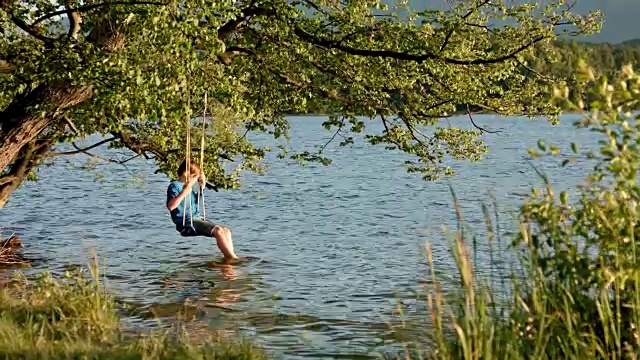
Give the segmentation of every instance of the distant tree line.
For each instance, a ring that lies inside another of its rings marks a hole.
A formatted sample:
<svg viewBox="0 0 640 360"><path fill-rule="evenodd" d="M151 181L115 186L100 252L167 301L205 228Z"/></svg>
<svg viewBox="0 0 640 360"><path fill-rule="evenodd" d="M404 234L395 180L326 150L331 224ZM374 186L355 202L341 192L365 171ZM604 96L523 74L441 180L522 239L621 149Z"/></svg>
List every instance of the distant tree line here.
<svg viewBox="0 0 640 360"><path fill-rule="evenodd" d="M536 46L537 51L526 57L526 67L522 69L522 75L534 77L547 77L552 84L559 79L563 79L568 83L570 91L569 99L575 99L579 96L585 99L586 107L594 98L589 93L587 87L587 79L579 79L579 64L582 59L594 73L595 77L605 76L609 79L616 77L624 65L631 64L638 70L640 59L640 39L636 39L617 44L580 42L573 40L558 40L550 47L546 45ZM468 108L466 104L457 104L455 113L464 114L469 110L475 113L489 112L491 111L472 104ZM320 106L318 107L310 107L309 113L331 113ZM403 103L403 97L391 91L391 98L394 102ZM341 90L341 96L349 96L350 88L345 88ZM524 111L529 114L536 114L535 108L530 111ZM552 88L550 87L546 90L551 98ZM416 85L416 92L421 91L421 85ZM509 86L504 84L505 91L509 91ZM428 85L422 88L428 90Z"/></svg>
<svg viewBox="0 0 640 360"><path fill-rule="evenodd" d="M584 61L593 71L595 77L605 76L609 81L618 76L623 66L631 64L636 71L640 62L640 39L635 39L617 44L605 43L590 43L571 40L559 40L555 42L550 52L545 53L541 56L531 56L528 60L528 64L531 69L541 75L553 78L563 78L567 80L572 93L569 98L575 99L579 95L585 97L587 106L594 98L589 94L585 80L578 77L580 60Z"/></svg>
<svg viewBox="0 0 640 360"><path fill-rule="evenodd" d="M602 75L612 78L618 73L623 65L633 64L635 68L640 59L640 39L637 39L617 44L605 43L589 43L574 41L559 40L555 42L554 50L556 57L552 62L550 59L538 58L533 58L531 62L535 70L541 73L557 77L565 77L569 74L576 75L579 60L581 59L587 62L597 74L595 76Z"/></svg>

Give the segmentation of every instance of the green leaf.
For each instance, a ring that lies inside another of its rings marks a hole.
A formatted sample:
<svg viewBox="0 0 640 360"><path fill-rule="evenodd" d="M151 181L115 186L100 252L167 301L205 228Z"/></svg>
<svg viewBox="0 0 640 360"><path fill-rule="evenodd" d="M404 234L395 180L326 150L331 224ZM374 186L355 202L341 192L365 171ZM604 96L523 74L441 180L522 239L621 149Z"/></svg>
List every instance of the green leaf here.
<svg viewBox="0 0 640 360"><path fill-rule="evenodd" d="M547 150L547 148L543 140L539 139L537 143L538 149L544 152L548 151Z"/></svg>
<svg viewBox="0 0 640 360"><path fill-rule="evenodd" d="M571 148L574 153L577 153L578 152L578 148L576 143L574 142L571 143Z"/></svg>

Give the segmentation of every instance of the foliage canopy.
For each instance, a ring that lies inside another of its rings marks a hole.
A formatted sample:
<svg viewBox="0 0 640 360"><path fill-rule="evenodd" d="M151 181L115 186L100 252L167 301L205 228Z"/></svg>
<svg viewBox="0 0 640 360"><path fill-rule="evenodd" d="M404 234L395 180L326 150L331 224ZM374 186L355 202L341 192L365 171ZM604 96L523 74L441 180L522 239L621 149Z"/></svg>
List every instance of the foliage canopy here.
<svg viewBox="0 0 640 360"><path fill-rule="evenodd" d="M205 170L211 182L221 188L237 187L236 171L225 172L225 162L238 160L242 169L258 171L266 149L255 146L244 136L251 131L265 131L277 138L287 136L286 114L320 112L331 115L324 125L342 132L348 145L351 133L362 132L366 118L384 123L384 131L367 137L372 144L384 144L416 156L407 167L433 180L452 171L442 163L448 158L478 160L487 149L479 139L482 130L438 127L428 136L421 130L462 109L501 113L557 116L559 108L544 97L562 80L539 75L528 67L525 59L540 55L559 34L589 33L599 26L598 11L584 16L572 14L564 1L510 5L488 0L458 0L447 10L412 11L405 3L389 4L372 0L336 1L332 0L142 1L66 1L63 5L48 0L0 0L0 24L3 34L0 44L0 134L1 204L29 173L61 142L70 142L94 133L104 134L112 147L125 148L156 162L159 170L170 175L185 156L186 119L198 118L204 108L203 97L207 94L215 125L208 124L206 143ZM198 151L201 124L191 121L192 150ZM293 154L299 159L326 161L316 153Z"/></svg>

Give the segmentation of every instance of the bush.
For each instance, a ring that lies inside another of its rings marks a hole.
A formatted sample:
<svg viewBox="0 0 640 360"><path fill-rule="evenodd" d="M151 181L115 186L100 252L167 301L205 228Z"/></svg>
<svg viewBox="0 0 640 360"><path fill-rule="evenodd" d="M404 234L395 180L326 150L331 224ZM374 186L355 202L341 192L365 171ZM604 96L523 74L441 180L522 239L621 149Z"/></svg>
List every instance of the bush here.
<svg viewBox="0 0 640 360"><path fill-rule="evenodd" d="M581 67L581 76L591 83L589 113L582 111L585 107L581 101L574 103L568 100L568 89L557 89L554 99L584 116L574 125L600 133L603 137L598 151L581 154L576 144L571 144L572 154L563 156L562 166L582 156L595 161L596 165L573 199L565 191L556 196L549 180L541 175L546 186L543 190L535 189L520 209L519 232L511 245L513 250L521 254L521 274L514 273L506 291L509 297L505 304L496 296L499 291L476 278L469 254L468 240L460 231L452 242L452 252L458 267L463 300L459 302L445 301L432 266L433 286L428 295L429 305L435 325L432 348L425 356L435 359L547 359L565 358L586 359L636 359L640 353L640 277L638 257L640 187L638 183L640 124L629 111L640 102L640 78L628 65L612 83L605 77L596 79L589 68ZM559 146L547 146L541 140L538 151L530 150L532 157L560 155Z"/></svg>

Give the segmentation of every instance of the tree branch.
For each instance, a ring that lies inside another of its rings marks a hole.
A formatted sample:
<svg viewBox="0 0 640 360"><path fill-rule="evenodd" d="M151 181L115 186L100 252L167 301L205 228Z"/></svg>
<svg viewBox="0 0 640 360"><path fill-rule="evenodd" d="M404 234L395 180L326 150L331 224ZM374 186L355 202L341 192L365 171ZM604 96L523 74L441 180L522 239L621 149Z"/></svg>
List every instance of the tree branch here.
<svg viewBox="0 0 640 360"><path fill-rule="evenodd" d="M57 11L44 15L33 22L31 26L34 26L44 21L57 16L67 14L71 12L76 12L81 13L89 11L97 8L116 5L151 5L164 6L169 4L169 3L149 1L112 1L110 2L106 2L88 5L75 8L69 8L62 10Z"/></svg>
<svg viewBox="0 0 640 360"><path fill-rule="evenodd" d="M13 67L8 61L4 60L0 60L0 74L8 74L12 72L13 68Z"/></svg>
<svg viewBox="0 0 640 360"><path fill-rule="evenodd" d="M492 0L485 0L479 4L468 11L466 14L462 16L462 20L465 20L474 13L474 12L490 2ZM451 29L450 30L445 37L443 43L440 47L439 52L440 54L445 49L451 37L457 28L455 27Z"/></svg>
<svg viewBox="0 0 640 360"><path fill-rule="evenodd" d="M17 179L16 175L4 174L0 176L0 188L4 185L8 183L10 183Z"/></svg>
<svg viewBox="0 0 640 360"><path fill-rule="evenodd" d="M387 135L390 135L391 131L388 120L386 118L382 113L379 113L379 114ZM403 145L398 141L390 137L389 136L386 140L390 143L394 144L397 148L398 149L402 149Z"/></svg>
<svg viewBox="0 0 640 360"><path fill-rule="evenodd" d="M546 38L540 35L535 37L525 44L508 54L494 58L466 60L447 58L441 57L433 53L417 54L413 54L387 50L374 50L360 49L346 46L334 41L319 38L307 32L299 27L295 27L294 31L297 36L303 40L315 45L322 46L331 49L337 49L352 55L368 57L375 57L390 58L402 60L414 61L420 63L426 60L439 60L449 64L462 65L476 65L500 63L515 57L518 54Z"/></svg>
<svg viewBox="0 0 640 360"><path fill-rule="evenodd" d="M78 134L79 132L77 128L70 118L67 116L63 116L62 119L65 123L69 126L73 133Z"/></svg>
<svg viewBox="0 0 640 360"><path fill-rule="evenodd" d="M230 65L233 60L236 56L246 55L250 55L255 54L255 51L250 49L243 48L237 47L229 47L225 53L223 53L217 56L220 61L225 65Z"/></svg>
<svg viewBox="0 0 640 360"><path fill-rule="evenodd" d="M116 159L93 154L88 151L89 150L96 147L108 142L113 141L118 139L115 137L107 139L85 148L80 148L72 141L72 146L77 149L75 151L71 151L58 153L48 154L47 157L56 156L71 155L80 153L109 162L114 163L119 165L123 165L128 162L146 154L142 153L131 156L123 160Z"/></svg>
<svg viewBox="0 0 640 360"><path fill-rule="evenodd" d="M117 137L110 137L112 138L105 139L85 148L80 148L74 143L76 142L72 142L72 144L76 150L55 153L51 153L46 156L50 157L72 155L81 153L85 153L92 156L95 156L87 153L87 151L107 143L117 140Z"/></svg>
<svg viewBox="0 0 640 360"><path fill-rule="evenodd" d="M148 152L152 154L157 158L163 161L167 160L167 154L168 152L161 149L156 148L149 144L143 142L137 139L132 137L124 132L120 131L111 133L120 141L130 150L137 154L144 154Z"/></svg>
<svg viewBox="0 0 640 360"><path fill-rule="evenodd" d="M12 22L16 25L21 29L33 37L45 43L45 44L49 44L53 42L55 40L54 39L38 33L34 27L34 25L29 25L20 19L13 15L11 17Z"/></svg>
<svg viewBox="0 0 640 360"><path fill-rule="evenodd" d="M302 4L303 3L314 9L320 13L326 16L330 16L329 15L325 10L323 10L316 4L312 1L308 0L303 0Z"/></svg>
<svg viewBox="0 0 640 360"><path fill-rule="evenodd" d="M422 140L418 138L418 134L425 138L430 140L430 138L421 132L412 125L410 121L403 116L400 116L400 118L406 126L414 140L424 147L428 147Z"/></svg>
<svg viewBox="0 0 640 360"><path fill-rule="evenodd" d="M145 155L143 154L137 154L135 155L130 157L124 160L118 161L119 164L124 164L139 157ZM146 156L145 157L146 159Z"/></svg>
<svg viewBox="0 0 640 360"><path fill-rule="evenodd" d="M10 193L14 191L23 181L33 169L37 168L41 161L47 154L54 142L54 136L43 139L30 141L21 148L18 156L11 165L8 172L0 176L0 207L4 206L8 198Z"/></svg>
<svg viewBox="0 0 640 360"><path fill-rule="evenodd" d="M316 60L310 57L309 61L314 67L324 73L335 76L339 76L338 72L323 65Z"/></svg>
<svg viewBox="0 0 640 360"><path fill-rule="evenodd" d="M443 100L428 107L422 111L409 114L417 117L430 118L440 118L444 116L439 115L436 116L427 114L427 112L448 104L452 103L454 101L450 99L448 100ZM404 113L400 112L399 114L400 116Z"/></svg>
<svg viewBox="0 0 640 360"><path fill-rule="evenodd" d="M242 10L241 15L237 18L229 21L223 25L218 29L218 37L221 41L225 39L237 31L241 24L245 22L249 17L259 15L266 15L275 14L274 10L258 7L250 7Z"/></svg>
<svg viewBox="0 0 640 360"><path fill-rule="evenodd" d="M336 131L334 133L332 137L319 149L318 153L322 153L325 149L336 137L340 132L344 126L345 120L343 116L340 124Z"/></svg>
<svg viewBox="0 0 640 360"><path fill-rule="evenodd" d="M342 103L347 104L351 103L348 99L342 96L335 94L323 89L319 89L308 84L294 79L286 73L281 72L265 63L261 61L260 57L256 57L258 63L261 65L274 75L279 78L287 84L294 86L301 89L309 89L326 97L331 99Z"/></svg>
<svg viewBox="0 0 640 360"><path fill-rule="evenodd" d="M70 23L68 35L70 38L77 39L78 33L80 32L82 19L80 15L78 10L72 10L72 0L66 0L65 2L67 9L67 14Z"/></svg>
<svg viewBox="0 0 640 360"><path fill-rule="evenodd" d="M496 134L502 132L499 130L491 131L481 127L477 125L474 121L471 112L470 107L468 104L466 105L467 113L472 124L475 128L481 131L481 133L485 133Z"/></svg>

